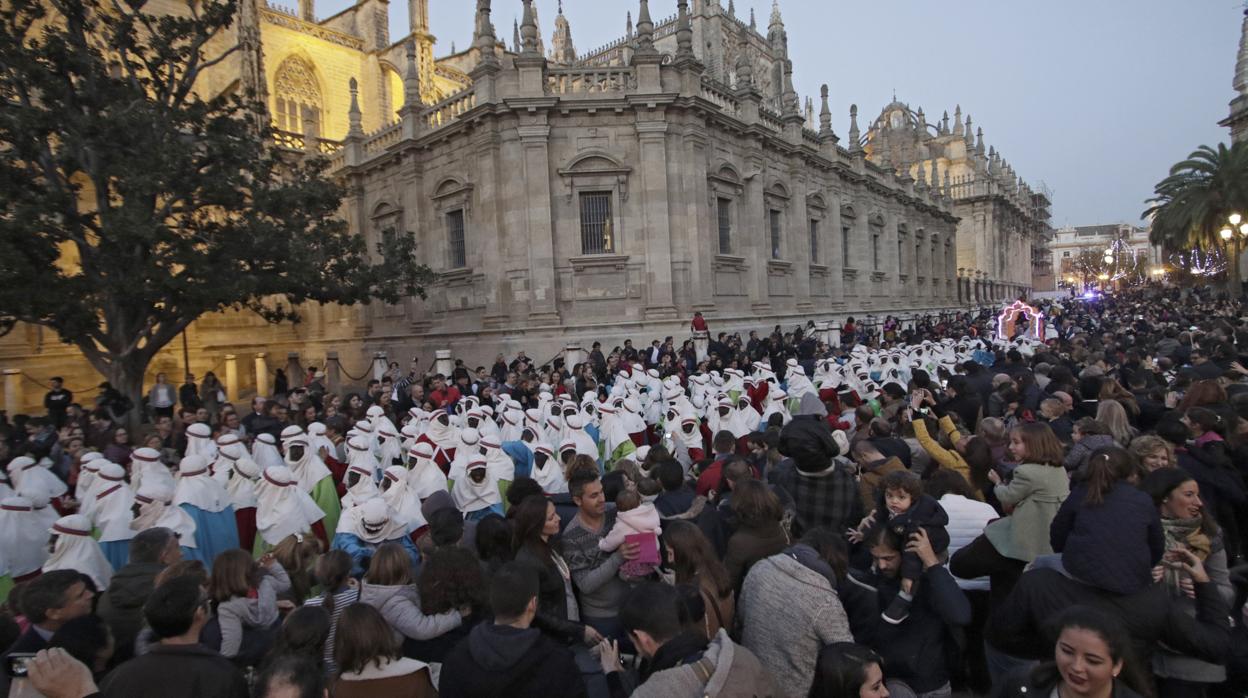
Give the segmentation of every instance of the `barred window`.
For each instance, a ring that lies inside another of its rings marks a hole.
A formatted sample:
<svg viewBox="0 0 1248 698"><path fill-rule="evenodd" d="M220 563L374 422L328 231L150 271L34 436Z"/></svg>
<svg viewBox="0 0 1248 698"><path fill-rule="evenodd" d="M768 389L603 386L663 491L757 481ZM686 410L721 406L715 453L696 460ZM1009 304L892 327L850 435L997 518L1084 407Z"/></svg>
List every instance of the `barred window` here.
<svg viewBox="0 0 1248 698"><path fill-rule="evenodd" d="M615 251L611 205L611 192L585 192L580 194L580 206L582 254L597 254L612 253Z"/></svg>
<svg viewBox="0 0 1248 698"><path fill-rule="evenodd" d="M463 208L446 213L446 222L448 234L448 245L449 253L448 266L452 269L466 268L465 219Z"/></svg>
<svg viewBox="0 0 1248 698"><path fill-rule="evenodd" d="M719 198L717 202L718 204L718 228L719 250L719 254L731 254L731 231L732 223L731 212L732 200L725 198Z"/></svg>
<svg viewBox="0 0 1248 698"><path fill-rule="evenodd" d="M769 211L769 219L771 250L771 259L781 259L781 254L782 229L781 222L781 212L773 209Z"/></svg>
<svg viewBox="0 0 1248 698"><path fill-rule="evenodd" d="M810 262L815 264L819 263L819 219L811 219L809 227L810 241Z"/></svg>

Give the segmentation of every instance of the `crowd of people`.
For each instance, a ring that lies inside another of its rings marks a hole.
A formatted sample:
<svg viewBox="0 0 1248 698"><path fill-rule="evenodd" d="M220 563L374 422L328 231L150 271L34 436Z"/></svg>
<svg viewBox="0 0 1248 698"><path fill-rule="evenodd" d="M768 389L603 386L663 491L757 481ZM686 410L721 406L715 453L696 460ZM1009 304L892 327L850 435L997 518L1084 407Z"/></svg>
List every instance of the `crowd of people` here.
<svg viewBox="0 0 1248 698"><path fill-rule="evenodd" d="M160 375L140 406L107 390L86 410L55 380L43 415L0 423L0 643L7 648L1 690L53 698L447 696L943 698L956 691L1007 696L1188 698L1244 694L1248 687L1244 557L1248 550L1248 327L1239 304L1208 290L1153 289L1039 303L1040 323L1003 323L991 309L842 325L829 335L807 326L741 335L716 331L698 314L690 329L711 332L707 350L668 337L643 346L593 347L582 364L536 363L523 354L444 375L398 364L358 392L332 393L314 368L237 411L216 379L176 390Z"/></svg>

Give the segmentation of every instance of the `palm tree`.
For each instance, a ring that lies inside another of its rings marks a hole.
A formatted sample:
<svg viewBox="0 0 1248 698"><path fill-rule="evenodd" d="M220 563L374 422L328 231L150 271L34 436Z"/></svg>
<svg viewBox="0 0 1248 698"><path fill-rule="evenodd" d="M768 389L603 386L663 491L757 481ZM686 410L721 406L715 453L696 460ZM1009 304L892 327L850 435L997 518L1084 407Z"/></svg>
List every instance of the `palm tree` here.
<svg viewBox="0 0 1248 698"><path fill-rule="evenodd" d="M1171 168L1169 175L1156 185L1154 195L1147 203L1152 204L1143 215L1152 219L1150 241L1169 252L1187 251L1195 247L1208 251L1224 244L1221 231L1228 226L1229 216L1239 213L1248 224L1248 142L1231 145L1220 144L1216 147L1202 146ZM1233 230L1229 245L1228 286L1233 294L1240 294L1239 261L1242 232Z"/></svg>

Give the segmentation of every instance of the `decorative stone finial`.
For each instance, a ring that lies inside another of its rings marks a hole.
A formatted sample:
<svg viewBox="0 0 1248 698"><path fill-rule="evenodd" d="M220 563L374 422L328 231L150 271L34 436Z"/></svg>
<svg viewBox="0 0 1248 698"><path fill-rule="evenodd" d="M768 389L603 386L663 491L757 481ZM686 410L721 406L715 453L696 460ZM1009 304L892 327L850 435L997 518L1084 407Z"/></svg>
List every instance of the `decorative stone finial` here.
<svg viewBox="0 0 1248 698"><path fill-rule="evenodd" d="M821 106L819 118L819 135L821 139L835 138L831 125L832 117L829 104L829 89L827 84L823 84L820 89L821 99Z"/></svg>
<svg viewBox="0 0 1248 698"><path fill-rule="evenodd" d="M651 19L649 8L649 0L640 0L640 5L637 26L637 45L636 52L642 54L646 54L657 53L653 42L654 36L654 25Z"/></svg>
<svg viewBox="0 0 1248 698"><path fill-rule="evenodd" d="M359 106L358 97L358 82L353 76L349 81L350 104L348 113L349 119L349 135L364 135L362 124L362 114Z"/></svg>
<svg viewBox="0 0 1248 698"><path fill-rule="evenodd" d="M952 134L956 136L960 136L963 135L963 131L964 125L962 121L962 112L959 104L957 105L955 110L954 123Z"/></svg>
<svg viewBox="0 0 1248 698"><path fill-rule="evenodd" d="M977 133L975 150L976 154L982 157L985 155L985 145L982 126L977 129Z"/></svg>
<svg viewBox="0 0 1248 698"><path fill-rule="evenodd" d="M410 39L405 43L406 57L406 67L404 79L404 95L405 105L417 105L421 102L419 72L417 65L417 55L416 44L414 40Z"/></svg>
<svg viewBox="0 0 1248 698"><path fill-rule="evenodd" d="M743 32L741 38L735 68L737 85L739 89L746 89L752 87L753 83L753 68L748 54L749 47L748 36Z"/></svg>
<svg viewBox="0 0 1248 698"><path fill-rule="evenodd" d="M857 120L858 110L856 104L852 104L850 110L851 122L849 131L850 149L851 153L859 153L863 151L859 127Z"/></svg>
<svg viewBox="0 0 1248 698"><path fill-rule="evenodd" d="M679 57L693 57L693 33L691 19L689 13L688 0L678 0L678 28L676 34L678 47L676 55Z"/></svg>
<svg viewBox="0 0 1248 698"><path fill-rule="evenodd" d="M749 26L752 31L757 31L757 24L756 22L754 9L755 8L751 7L750 14L750 22Z"/></svg>
<svg viewBox="0 0 1248 698"><path fill-rule="evenodd" d="M538 29L536 25L536 18L534 13L533 0L524 0L524 11L520 30L522 42L522 54L529 57L541 56L538 46Z"/></svg>

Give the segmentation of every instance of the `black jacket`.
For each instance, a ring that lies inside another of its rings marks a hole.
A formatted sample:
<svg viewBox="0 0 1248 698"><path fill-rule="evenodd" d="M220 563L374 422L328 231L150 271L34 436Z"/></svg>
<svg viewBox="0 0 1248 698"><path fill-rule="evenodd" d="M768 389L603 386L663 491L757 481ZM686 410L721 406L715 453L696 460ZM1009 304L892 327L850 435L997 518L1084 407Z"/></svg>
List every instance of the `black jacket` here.
<svg viewBox="0 0 1248 698"><path fill-rule="evenodd" d="M474 698L480 696L506 696L510 698L545 698L558 695L579 698L587 695L587 690L571 651L533 628L525 629L484 623L477 626L447 656L444 662L438 693L443 698Z"/></svg>
<svg viewBox="0 0 1248 698"><path fill-rule="evenodd" d="M1035 569L1024 574L999 608L991 616L985 634L987 642L1001 652L1023 659L1041 659L1052 655L1053 647L1043 631L1047 623L1073 605L1087 605L1115 616L1123 622L1136 645L1137 655L1146 664L1156 642L1163 642L1173 651L1221 664L1230 646L1229 610L1214 583L1196 584L1196 613L1194 617L1187 614L1183 605L1173 601L1166 586L1157 584L1131 595L1115 594L1069 578L1053 569Z"/></svg>
<svg viewBox="0 0 1248 698"><path fill-rule="evenodd" d="M833 459L839 454L839 448L833 438L829 425L824 417L817 415L795 416L781 431L778 449L781 454L794 460L798 470L809 473L825 471L831 464Z"/></svg>
<svg viewBox="0 0 1248 698"><path fill-rule="evenodd" d="M97 613L109 626L114 636L115 650L112 665L117 665L134 656L135 640L144 624L142 607L153 589L155 578L164 567L158 563L145 563L131 562L116 572L112 578L107 589L100 598Z"/></svg>
<svg viewBox="0 0 1248 698"><path fill-rule="evenodd" d="M1164 539L1158 510L1151 497L1127 482L1119 482L1112 487L1099 505L1086 504L1087 486L1077 485L1061 506L1050 526L1050 539L1053 550L1062 554L1063 567L1077 578L1102 589L1122 594L1136 593L1153 584L1152 570L1164 554Z"/></svg>
<svg viewBox="0 0 1248 698"><path fill-rule="evenodd" d="M249 693L245 677L232 663L215 652L199 645L172 646L156 645L146 654L135 658L118 667L103 682L101 693L104 698L166 698L173 695L182 698L248 698Z"/></svg>
<svg viewBox="0 0 1248 698"><path fill-rule="evenodd" d="M1061 680L1061 676L1056 667L1051 661L1034 667L1030 666L1014 671L1007 675L992 694L993 698L1043 698L1050 696ZM1141 698L1140 694L1130 688L1120 680L1115 679L1111 698Z"/></svg>
<svg viewBox="0 0 1248 698"><path fill-rule="evenodd" d="M934 691L950 680L949 633L956 627L968 625L972 619L972 609L969 601L945 566L935 566L923 572L907 619L896 625L885 622L880 616L900 590L900 578L883 576L871 571L852 570L840 586L839 591L855 640L870 647L880 654L888 668L890 678L902 679L917 693Z"/></svg>
<svg viewBox="0 0 1248 698"><path fill-rule="evenodd" d="M532 568L538 573L539 587L537 615L533 622L533 627L568 644L583 640L584 626L568 619L567 602L563 576L552 561L540 559L538 555L527 547L523 547L517 552L515 560Z"/></svg>

